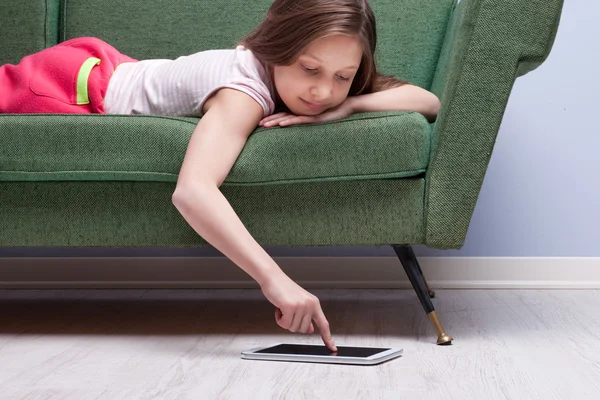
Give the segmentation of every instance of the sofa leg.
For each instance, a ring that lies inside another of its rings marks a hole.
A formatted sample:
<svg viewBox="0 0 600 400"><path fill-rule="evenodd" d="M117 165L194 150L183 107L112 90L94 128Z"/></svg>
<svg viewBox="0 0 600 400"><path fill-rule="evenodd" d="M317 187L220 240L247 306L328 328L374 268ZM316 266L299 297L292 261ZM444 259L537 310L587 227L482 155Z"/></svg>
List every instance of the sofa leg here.
<svg viewBox="0 0 600 400"><path fill-rule="evenodd" d="M412 246L401 246L407 249L405 250L408 252L408 256L414 261L423 280L426 288L427 293L428 293L430 298L434 298L435 296L435 291L431 290L419 264L417 259L413 251Z"/></svg>
<svg viewBox="0 0 600 400"><path fill-rule="evenodd" d="M452 343L453 338L446 334L430 299L431 295L431 291L426 283L419 265L411 246L407 245L393 245L392 246L401 262L414 289L423 307L435 329L438 336L437 341L437 345L448 345Z"/></svg>

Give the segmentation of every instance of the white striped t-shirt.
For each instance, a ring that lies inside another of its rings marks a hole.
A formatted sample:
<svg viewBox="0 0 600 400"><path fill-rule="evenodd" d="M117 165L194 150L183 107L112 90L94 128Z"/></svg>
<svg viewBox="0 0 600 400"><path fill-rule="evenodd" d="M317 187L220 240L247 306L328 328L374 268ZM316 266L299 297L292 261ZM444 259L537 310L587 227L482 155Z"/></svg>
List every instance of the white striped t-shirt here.
<svg viewBox="0 0 600 400"><path fill-rule="evenodd" d="M265 117L273 113L275 107L273 86L263 64L244 46L239 45L234 49L207 50L173 60L155 59L124 63L119 66L111 77L104 100L105 111L109 114L143 114L202 117L202 107L208 96L218 89L226 87L236 89L248 94L263 107Z"/></svg>

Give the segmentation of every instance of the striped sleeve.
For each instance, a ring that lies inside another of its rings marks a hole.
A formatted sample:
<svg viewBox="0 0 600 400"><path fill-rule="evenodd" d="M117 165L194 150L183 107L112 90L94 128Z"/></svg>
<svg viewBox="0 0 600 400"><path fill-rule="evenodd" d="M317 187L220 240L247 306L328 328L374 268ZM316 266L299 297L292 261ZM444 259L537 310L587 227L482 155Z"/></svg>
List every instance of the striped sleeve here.
<svg viewBox="0 0 600 400"><path fill-rule="evenodd" d="M225 87L235 89L244 92L254 99L263 109L263 116L265 117L272 114L275 108L272 91L272 86L265 68L254 56L250 51L239 45L235 50L232 67L225 69L228 71L227 76L222 79L215 85L212 81L210 93Z"/></svg>

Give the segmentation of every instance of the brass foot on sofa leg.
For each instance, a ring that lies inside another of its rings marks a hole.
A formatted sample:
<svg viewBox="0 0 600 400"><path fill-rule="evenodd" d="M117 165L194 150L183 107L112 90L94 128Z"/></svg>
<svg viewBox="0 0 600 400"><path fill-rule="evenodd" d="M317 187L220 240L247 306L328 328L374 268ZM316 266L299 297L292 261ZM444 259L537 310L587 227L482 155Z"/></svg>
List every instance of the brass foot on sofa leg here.
<svg viewBox="0 0 600 400"><path fill-rule="evenodd" d="M435 329L438 335L437 342L438 345L448 345L452 344L453 338L445 333L440 321L435 310L427 314Z"/></svg>

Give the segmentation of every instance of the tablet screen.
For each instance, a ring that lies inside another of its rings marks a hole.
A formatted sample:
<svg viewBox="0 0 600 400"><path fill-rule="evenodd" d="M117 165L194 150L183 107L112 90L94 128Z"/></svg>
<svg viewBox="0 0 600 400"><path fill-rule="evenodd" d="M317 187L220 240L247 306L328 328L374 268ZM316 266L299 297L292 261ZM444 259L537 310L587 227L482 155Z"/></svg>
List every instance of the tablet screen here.
<svg viewBox="0 0 600 400"><path fill-rule="evenodd" d="M336 346L338 350L337 353L333 353L324 345L312 345L290 344L282 344L271 347L254 352L257 353L284 354L310 355L331 356L356 357L360 357L365 358L384 351L390 350L390 348L355 347L341 346Z"/></svg>

